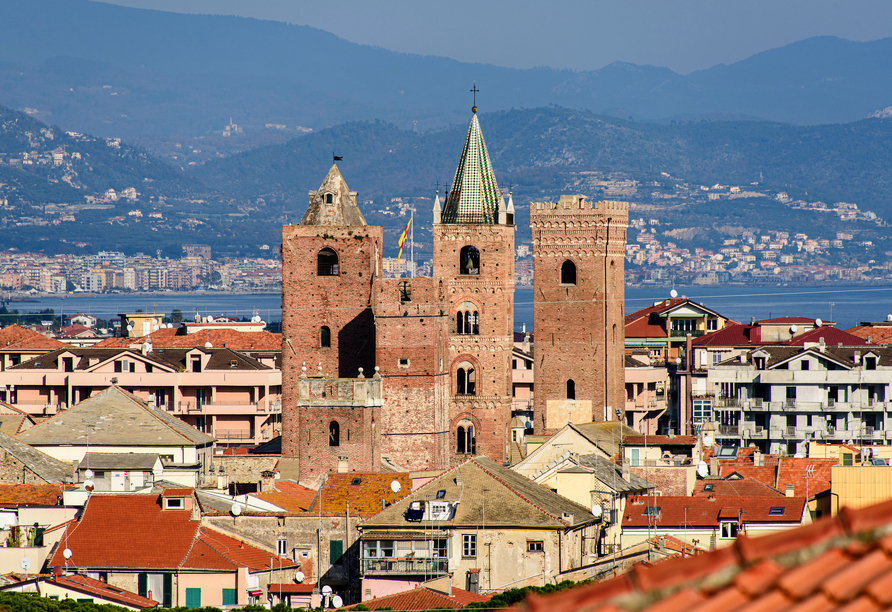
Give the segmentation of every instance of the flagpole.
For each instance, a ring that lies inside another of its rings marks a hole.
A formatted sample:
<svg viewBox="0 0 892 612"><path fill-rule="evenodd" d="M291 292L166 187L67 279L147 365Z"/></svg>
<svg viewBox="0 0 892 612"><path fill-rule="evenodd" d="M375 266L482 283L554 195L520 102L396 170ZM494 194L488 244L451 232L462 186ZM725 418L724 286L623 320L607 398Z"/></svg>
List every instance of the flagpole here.
<svg viewBox="0 0 892 612"><path fill-rule="evenodd" d="M410 278L416 277L416 272L414 256L414 205L412 211L410 218L410 223L411 233L410 238L411 242L410 246L411 260L411 269L412 269Z"/></svg>

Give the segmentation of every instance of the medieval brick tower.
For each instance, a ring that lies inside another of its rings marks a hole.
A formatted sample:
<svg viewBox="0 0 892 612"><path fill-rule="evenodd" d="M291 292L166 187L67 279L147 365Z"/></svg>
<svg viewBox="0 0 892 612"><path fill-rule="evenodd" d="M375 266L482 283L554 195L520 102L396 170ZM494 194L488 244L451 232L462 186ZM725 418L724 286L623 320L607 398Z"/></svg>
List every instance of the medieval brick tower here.
<svg viewBox="0 0 892 612"><path fill-rule="evenodd" d="M474 112L451 188L441 211L437 200L434 210L433 241L433 277L443 283L443 307L450 317L446 365L449 376L449 412L455 460L464 455L483 454L496 461L505 459L507 434L511 411L511 358L513 343L514 261L515 228L512 210L507 209L499 191L474 106Z"/></svg>
<svg viewBox="0 0 892 612"><path fill-rule="evenodd" d="M297 419L296 404L301 397L299 383L305 365L307 376L329 379L358 377L360 367L368 376L373 374L375 363L375 330L372 306L372 290L380 269L382 227L368 226L357 205L357 192L350 191L337 166L333 165L319 189L311 192L309 207L300 225L283 226L282 256L283 260L283 397L286 401L283 410L283 456L299 457L298 448L305 450L310 437L326 446L334 432L333 418L320 417L317 431L311 431ZM319 397L334 400L331 392L339 387L323 387L318 392ZM334 453L342 452L333 444Z"/></svg>
<svg viewBox="0 0 892 612"><path fill-rule="evenodd" d="M593 204L581 196L562 196L557 203L532 203L529 208L534 265L534 351L536 374L534 400L536 429L555 429L565 424L618 419L624 407L624 254L628 221L628 203L604 201Z"/></svg>

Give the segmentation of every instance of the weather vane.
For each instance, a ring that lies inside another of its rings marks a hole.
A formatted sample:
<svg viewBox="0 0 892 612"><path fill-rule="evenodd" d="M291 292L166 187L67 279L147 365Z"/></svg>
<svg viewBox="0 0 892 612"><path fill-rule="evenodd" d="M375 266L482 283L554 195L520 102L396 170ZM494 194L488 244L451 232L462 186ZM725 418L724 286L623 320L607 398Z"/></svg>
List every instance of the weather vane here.
<svg viewBox="0 0 892 612"><path fill-rule="evenodd" d="M481 91L476 88L476 82L474 82L471 91L473 95L473 103L472 112L475 113L477 112L476 99L476 95L479 91Z"/></svg>

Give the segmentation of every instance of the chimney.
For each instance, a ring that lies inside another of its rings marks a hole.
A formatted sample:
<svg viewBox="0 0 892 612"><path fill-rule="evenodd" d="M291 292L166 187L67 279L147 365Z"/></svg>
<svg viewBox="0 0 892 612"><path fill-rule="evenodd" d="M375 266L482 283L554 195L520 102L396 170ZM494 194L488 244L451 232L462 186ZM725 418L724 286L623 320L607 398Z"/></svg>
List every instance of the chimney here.
<svg viewBox="0 0 892 612"><path fill-rule="evenodd" d="M755 325L755 318L753 317L751 317L751 321L750 325L753 326Z"/></svg>
<svg viewBox="0 0 892 612"><path fill-rule="evenodd" d="M785 493L786 497L794 497L795 495L795 489L794 484L790 483L788 483L785 487Z"/></svg>
<svg viewBox="0 0 892 612"><path fill-rule="evenodd" d="M719 461L717 457L713 456L710 460L709 472L711 476L719 476Z"/></svg>
<svg viewBox="0 0 892 612"><path fill-rule="evenodd" d="M759 466L763 465L763 457L761 452L758 449L754 451L753 456L753 462L755 466Z"/></svg>
<svg viewBox="0 0 892 612"><path fill-rule="evenodd" d="M630 481L631 477L631 467L629 461L624 459L622 462L622 477L626 482Z"/></svg>
<svg viewBox="0 0 892 612"><path fill-rule="evenodd" d="M275 490L275 471L271 470L265 470L261 472L260 492L266 492Z"/></svg>
<svg viewBox="0 0 892 612"><path fill-rule="evenodd" d="M78 483L79 481L79 467L80 461L78 460L73 460L72 465L73 463L73 482Z"/></svg>

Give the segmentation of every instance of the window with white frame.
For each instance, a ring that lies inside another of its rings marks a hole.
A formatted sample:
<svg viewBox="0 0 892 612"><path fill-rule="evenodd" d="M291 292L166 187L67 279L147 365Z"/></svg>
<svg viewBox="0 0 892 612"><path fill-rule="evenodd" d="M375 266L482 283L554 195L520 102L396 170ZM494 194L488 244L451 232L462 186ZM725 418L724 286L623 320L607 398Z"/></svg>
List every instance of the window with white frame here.
<svg viewBox="0 0 892 612"><path fill-rule="evenodd" d="M475 558L477 554L477 539L475 534L464 534L462 542L462 556L466 558Z"/></svg>

